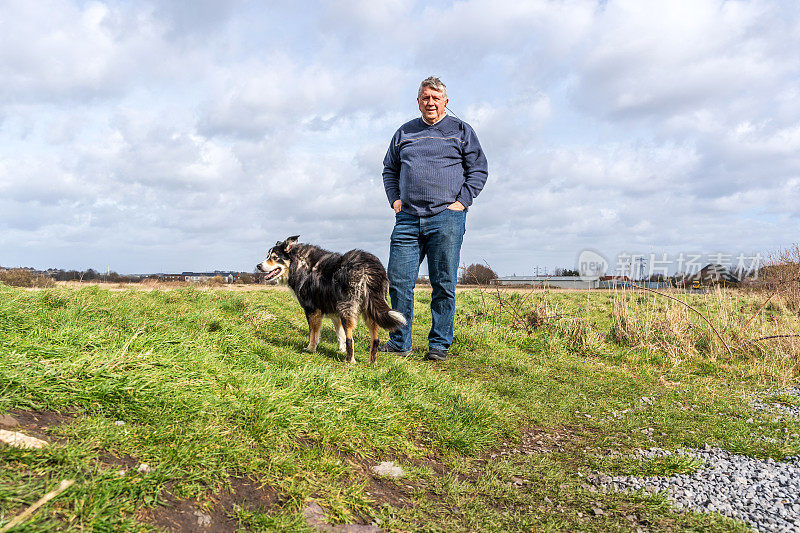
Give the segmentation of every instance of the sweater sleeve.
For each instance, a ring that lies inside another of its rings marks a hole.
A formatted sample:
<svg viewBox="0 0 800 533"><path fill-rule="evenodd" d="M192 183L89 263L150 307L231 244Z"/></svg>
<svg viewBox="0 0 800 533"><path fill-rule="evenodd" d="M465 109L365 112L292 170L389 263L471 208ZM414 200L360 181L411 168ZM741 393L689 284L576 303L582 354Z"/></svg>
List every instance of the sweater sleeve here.
<svg viewBox="0 0 800 533"><path fill-rule="evenodd" d="M400 162L398 146L399 129L392 138L383 162L384 166L382 175L385 190L390 206L397 200L400 199L399 179L400 167Z"/></svg>
<svg viewBox="0 0 800 533"><path fill-rule="evenodd" d="M488 163L482 148L474 131L468 124L464 124L464 143L462 147L462 153L465 177L465 181L456 199L465 207L469 207L484 187L486 181L488 176Z"/></svg>

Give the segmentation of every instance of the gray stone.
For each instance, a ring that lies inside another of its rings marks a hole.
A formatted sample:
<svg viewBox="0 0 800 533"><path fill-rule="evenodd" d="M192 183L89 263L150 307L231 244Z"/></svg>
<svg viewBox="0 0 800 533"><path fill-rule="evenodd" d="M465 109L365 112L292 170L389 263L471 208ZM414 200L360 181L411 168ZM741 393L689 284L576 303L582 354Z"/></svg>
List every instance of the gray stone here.
<svg viewBox="0 0 800 533"><path fill-rule="evenodd" d="M315 501L311 501L306 507L303 512L303 516L308 526L317 531L328 533L380 533L382 529L374 525L341 524L335 525L327 523L324 511L320 505ZM375 519L375 523L382 523L379 519Z"/></svg>
<svg viewBox="0 0 800 533"><path fill-rule="evenodd" d="M24 434L20 432L4 430L0 429L0 441L13 447L29 449L40 449L48 445L48 442Z"/></svg>
<svg viewBox="0 0 800 533"><path fill-rule="evenodd" d="M20 424L12 415L8 414L2 414L0 417L0 426L5 427L11 428Z"/></svg>
<svg viewBox="0 0 800 533"><path fill-rule="evenodd" d="M200 511L196 510L193 514L197 519L197 525L203 528L206 528L210 526L212 522L211 516Z"/></svg>
<svg viewBox="0 0 800 533"><path fill-rule="evenodd" d="M380 464L372 467L371 470L377 475L383 477L387 477L397 479L402 478L405 474L402 468L396 465L392 462L381 462Z"/></svg>

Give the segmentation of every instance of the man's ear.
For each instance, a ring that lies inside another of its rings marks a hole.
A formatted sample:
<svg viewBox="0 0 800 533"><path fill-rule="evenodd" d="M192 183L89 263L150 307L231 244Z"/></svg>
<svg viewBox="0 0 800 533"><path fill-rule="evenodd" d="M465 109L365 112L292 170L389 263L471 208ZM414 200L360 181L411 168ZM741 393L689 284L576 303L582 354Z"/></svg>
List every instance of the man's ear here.
<svg viewBox="0 0 800 533"><path fill-rule="evenodd" d="M299 237L299 235L295 235L297 236L292 236L287 238L284 242L284 250L287 252L291 251L291 250L296 243Z"/></svg>

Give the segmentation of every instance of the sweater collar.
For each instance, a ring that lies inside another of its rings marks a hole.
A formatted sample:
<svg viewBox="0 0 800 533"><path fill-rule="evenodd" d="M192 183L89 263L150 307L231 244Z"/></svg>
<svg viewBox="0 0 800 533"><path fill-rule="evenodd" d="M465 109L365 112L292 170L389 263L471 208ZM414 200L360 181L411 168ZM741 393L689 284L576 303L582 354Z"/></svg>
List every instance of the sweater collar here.
<svg viewBox="0 0 800 533"><path fill-rule="evenodd" d="M440 119L433 123L429 123L424 117L420 117L423 122L428 126L433 126L438 124L448 116L446 112L445 113Z"/></svg>

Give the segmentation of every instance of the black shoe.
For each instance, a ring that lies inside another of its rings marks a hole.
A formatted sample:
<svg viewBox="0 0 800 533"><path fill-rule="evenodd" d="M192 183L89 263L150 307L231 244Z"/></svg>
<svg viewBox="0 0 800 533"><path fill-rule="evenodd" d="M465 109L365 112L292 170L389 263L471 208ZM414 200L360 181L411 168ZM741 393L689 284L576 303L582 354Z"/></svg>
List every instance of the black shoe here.
<svg viewBox="0 0 800 533"><path fill-rule="evenodd" d="M428 352L425 357L427 360L438 361L442 361L446 360L447 355L447 351L442 349L434 348L430 348Z"/></svg>
<svg viewBox="0 0 800 533"><path fill-rule="evenodd" d="M377 350L381 353L385 353L398 356L404 357L408 357L412 355L412 350L406 351L400 351L395 348L390 342L386 342L386 343L379 345Z"/></svg>

